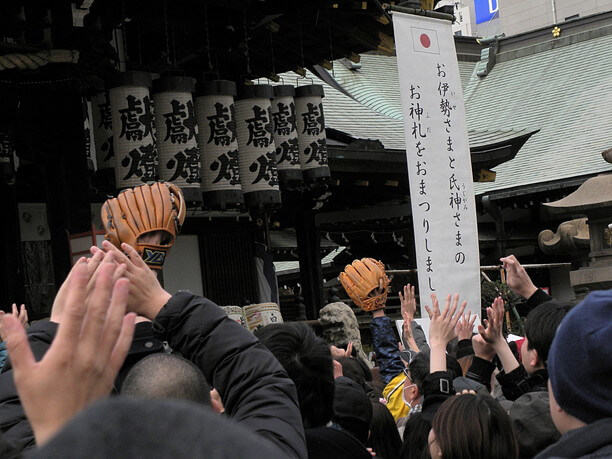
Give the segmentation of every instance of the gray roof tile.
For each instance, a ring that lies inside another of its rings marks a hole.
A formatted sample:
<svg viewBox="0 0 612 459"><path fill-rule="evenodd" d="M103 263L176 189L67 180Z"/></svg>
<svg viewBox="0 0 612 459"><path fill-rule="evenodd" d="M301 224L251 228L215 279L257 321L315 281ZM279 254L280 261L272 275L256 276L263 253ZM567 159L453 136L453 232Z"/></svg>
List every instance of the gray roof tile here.
<svg viewBox="0 0 612 459"><path fill-rule="evenodd" d="M495 65L489 75L483 78L473 76L465 88L468 127L484 129L508 126L541 130L528 140L513 160L496 167L497 181L490 183L475 183L476 194L601 172L610 170L610 166L601 157L600 152L612 146L610 131L612 127L612 35L609 35L499 63Z"/></svg>

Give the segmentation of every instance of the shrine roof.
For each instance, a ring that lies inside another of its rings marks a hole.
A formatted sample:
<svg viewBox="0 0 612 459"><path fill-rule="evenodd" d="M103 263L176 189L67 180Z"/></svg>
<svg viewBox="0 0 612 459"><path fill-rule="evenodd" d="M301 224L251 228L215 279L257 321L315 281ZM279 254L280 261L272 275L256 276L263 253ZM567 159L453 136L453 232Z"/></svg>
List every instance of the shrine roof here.
<svg viewBox="0 0 612 459"><path fill-rule="evenodd" d="M539 129L524 145L513 160L499 165L495 170L498 174L495 183L475 183L476 195L505 190L523 194L536 185L609 171L611 166L602 159L601 152L610 146L609 128L612 117L612 73L609 66L612 61L612 28L609 21L611 14L606 13L597 17L586 18L580 29L573 30L578 24L560 24L562 41L553 38L549 30L537 31L501 40L498 54L500 58L487 76L481 77L474 74L464 89L468 126L480 129L497 129L501 126L510 126L514 128Z"/></svg>

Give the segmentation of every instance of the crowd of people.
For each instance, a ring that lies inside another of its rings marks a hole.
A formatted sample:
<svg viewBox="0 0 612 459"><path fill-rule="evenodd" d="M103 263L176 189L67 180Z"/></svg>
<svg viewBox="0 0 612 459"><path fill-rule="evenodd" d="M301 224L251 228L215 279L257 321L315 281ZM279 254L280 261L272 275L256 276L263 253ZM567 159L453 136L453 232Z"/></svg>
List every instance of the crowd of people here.
<svg viewBox="0 0 612 459"><path fill-rule="evenodd" d="M367 361L355 342L329 343L301 321L268 325L251 333L232 320L215 303L187 291L169 294L133 247L124 243L119 249L106 240L101 248L92 247L92 257L79 259L56 295L49 320L38 321L26 329L27 315L24 306L0 317L0 335L8 355L0 373L0 457L158 457L401 458L612 458L612 291L593 292L576 306L561 304L535 286L514 256L502 259L510 289L525 298L525 336L520 348L508 343L504 328L505 305L501 297L495 300L479 325L456 293L439 300L434 294L425 306L430 320L428 337L414 319L417 309L414 286L406 285L400 295L404 331L398 344L393 322L385 313L383 281L370 292L371 331L377 365Z"/></svg>

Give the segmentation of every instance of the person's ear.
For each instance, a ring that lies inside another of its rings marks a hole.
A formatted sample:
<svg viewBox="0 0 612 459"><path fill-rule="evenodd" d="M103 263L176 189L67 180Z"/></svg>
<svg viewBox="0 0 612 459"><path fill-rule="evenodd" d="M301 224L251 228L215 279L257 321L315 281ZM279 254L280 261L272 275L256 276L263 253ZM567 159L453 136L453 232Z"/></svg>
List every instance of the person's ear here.
<svg viewBox="0 0 612 459"><path fill-rule="evenodd" d="M531 367L536 368L539 366L543 365L543 363L536 349L534 349L536 348L528 350L530 351L530 361L529 363Z"/></svg>
<svg viewBox="0 0 612 459"><path fill-rule="evenodd" d="M415 385L406 389L408 393L406 399L408 401L412 404L414 401L419 399L420 395L418 387Z"/></svg>
<svg viewBox="0 0 612 459"><path fill-rule="evenodd" d="M213 398L211 400L211 405L214 412L219 413L223 413L224 411L222 404L217 400Z"/></svg>

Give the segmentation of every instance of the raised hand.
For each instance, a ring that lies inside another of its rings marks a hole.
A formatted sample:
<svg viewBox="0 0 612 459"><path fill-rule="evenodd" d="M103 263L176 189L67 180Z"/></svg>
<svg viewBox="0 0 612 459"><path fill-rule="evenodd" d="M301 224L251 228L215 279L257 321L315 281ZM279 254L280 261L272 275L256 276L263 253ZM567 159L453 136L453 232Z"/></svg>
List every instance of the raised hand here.
<svg viewBox="0 0 612 459"><path fill-rule="evenodd" d="M7 336L7 348L11 358L15 382L23 408L31 424L38 444L42 445L48 440L66 423L90 403L110 393L116 375L128 352L133 336L135 314L124 315L130 283L127 279L113 280L117 265L113 263L102 263L92 292L87 295L87 285L90 279L85 261L76 264L63 287L63 313L56 337L42 360L37 363L28 342L25 331L17 316L7 315L4 319Z"/></svg>
<svg viewBox="0 0 612 459"><path fill-rule="evenodd" d="M524 298L529 298L537 291L537 287L533 283L525 269L519 262L514 255L512 255L500 259L506 272L506 282L512 291Z"/></svg>
<svg viewBox="0 0 612 459"><path fill-rule="evenodd" d="M430 345L440 345L445 346L456 337L456 333L455 328L459 320L462 316L468 301L463 301L458 311L459 295L457 294L453 297L449 294L446 299L444 310L440 312L438 300L436 295L432 293L432 308L425 306L431 320L429 329L430 337Z"/></svg>
<svg viewBox="0 0 612 459"><path fill-rule="evenodd" d="M113 280L115 281L124 275L126 267L124 265L118 264L112 255L106 255L102 250L98 249L94 252L91 258L81 257L75 264L57 293L52 306L50 320L57 323L61 323L63 312L63 307L65 303L67 291L71 277L78 266L82 264L86 265L86 269L88 280L86 292L89 296L94 288L98 269L103 263L116 265L117 268L113 275Z"/></svg>
<svg viewBox="0 0 612 459"><path fill-rule="evenodd" d="M416 312L417 307L415 295L415 287L410 284L406 284L403 288L403 295L400 290L399 295L401 306L401 310L402 318L406 314L413 318Z"/></svg>
<svg viewBox="0 0 612 459"><path fill-rule="evenodd" d="M484 326L479 324L478 331L486 342L494 346L501 341L505 341L502 333L504 313L504 302L501 297L497 297L494 301L491 306L487 308L487 315L488 319L484 320Z"/></svg>
<svg viewBox="0 0 612 459"><path fill-rule="evenodd" d="M343 376L343 368L340 362L336 360L333 360L333 375L334 379L336 379Z"/></svg>
<svg viewBox="0 0 612 459"><path fill-rule="evenodd" d="M475 322L478 316L476 314L472 315L471 311L467 311L469 313L462 316L457 324L456 331L458 340L471 339Z"/></svg>
<svg viewBox="0 0 612 459"><path fill-rule="evenodd" d="M447 297L444 310L440 312L437 296L432 293L432 308L425 306L430 318L430 326L429 330L431 351L430 358L430 372L446 371L446 347L448 343L456 337L456 327L457 323L462 316L467 303L465 300L457 310L459 299L458 293L453 297L449 294Z"/></svg>
<svg viewBox="0 0 612 459"><path fill-rule="evenodd" d="M487 307L487 314L488 318L485 322L485 326L480 325L478 328L480 335L484 341L490 345L498 356L506 373L509 373L518 367L519 365L502 333L504 314L504 303L502 298L498 297L494 301L491 307Z"/></svg>
<svg viewBox="0 0 612 459"><path fill-rule="evenodd" d="M488 343L484 339L481 334L477 334L472 337L472 344L474 351L475 356L481 358L485 360L492 361L496 354L495 349Z"/></svg>
<svg viewBox="0 0 612 459"><path fill-rule="evenodd" d="M26 327L28 323L28 316L27 311L24 304L22 304L19 310L14 302L12 305L12 314L19 320L23 327ZM6 337L3 320L5 315L4 311L0 310L0 341L5 341Z"/></svg>
<svg viewBox="0 0 612 459"><path fill-rule="evenodd" d="M414 338L412 331L413 316L410 315L409 312L404 311L402 312L403 322L403 342L412 350L419 352L419 348Z"/></svg>
<svg viewBox="0 0 612 459"><path fill-rule="evenodd" d="M161 309L171 297L169 293L165 291L158 281L157 276L145 263L135 249L129 245L124 243L120 246L125 253L124 253L108 241L103 241L103 248L108 254L112 253L115 259L120 263L126 265L125 275L130 281L130 294L128 300L128 310L136 313L153 321ZM92 253L100 249L92 247Z"/></svg>

